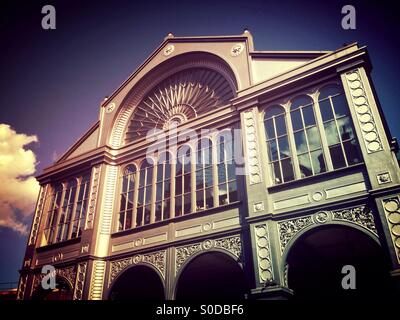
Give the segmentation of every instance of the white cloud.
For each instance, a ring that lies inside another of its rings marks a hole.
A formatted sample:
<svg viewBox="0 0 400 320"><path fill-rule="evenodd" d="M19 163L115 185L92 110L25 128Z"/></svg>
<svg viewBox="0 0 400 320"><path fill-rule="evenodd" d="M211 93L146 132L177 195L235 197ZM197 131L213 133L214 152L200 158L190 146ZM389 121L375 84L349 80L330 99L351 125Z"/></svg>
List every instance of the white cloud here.
<svg viewBox="0 0 400 320"><path fill-rule="evenodd" d="M22 221L33 213L39 189L39 185L33 175L35 171L36 157L32 150L25 149L26 146L33 142L38 142L38 138L34 135L30 136L18 133L6 124L0 124L0 227L8 227L22 234L27 234L28 230L28 226Z"/></svg>

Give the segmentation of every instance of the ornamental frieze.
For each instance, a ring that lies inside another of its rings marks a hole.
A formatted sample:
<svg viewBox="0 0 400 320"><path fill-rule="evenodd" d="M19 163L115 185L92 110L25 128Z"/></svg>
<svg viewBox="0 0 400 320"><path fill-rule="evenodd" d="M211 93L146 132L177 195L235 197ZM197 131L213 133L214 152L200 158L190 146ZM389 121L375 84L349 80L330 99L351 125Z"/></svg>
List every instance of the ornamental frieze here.
<svg viewBox="0 0 400 320"><path fill-rule="evenodd" d="M132 257L128 257L123 259L112 261L111 262L110 272L108 284L109 287L116 277L124 270L132 265L136 265L140 263L146 263L150 264L156 268L161 274L165 280L166 260L166 249L161 251L143 254L139 254Z"/></svg>
<svg viewBox="0 0 400 320"><path fill-rule="evenodd" d="M75 300L82 300L83 296L83 292L84 288L86 275L87 269L87 262L83 262L78 264L77 269L76 280L74 293L73 298Z"/></svg>
<svg viewBox="0 0 400 320"><path fill-rule="evenodd" d="M256 244L257 262L258 264L259 282L267 284L273 281L273 275L271 255L271 250L269 238L268 228L266 224L255 226L254 230L255 232Z"/></svg>
<svg viewBox="0 0 400 320"><path fill-rule="evenodd" d="M329 223L331 221L345 222L353 224L363 228L371 232L377 236L377 232L372 210L363 205L361 206L331 211L320 211L312 215L305 216L298 218L282 221L278 223L278 229L281 252L283 252L288 244L299 232L308 227L313 225Z"/></svg>
<svg viewBox="0 0 400 320"><path fill-rule="evenodd" d="M56 276L61 277L66 280L71 288L73 289L74 287L75 282L76 278L76 267L74 266L70 266L68 267L55 269ZM41 283L41 282L43 278L46 274L40 273L36 274L35 274L32 287L32 292L34 292Z"/></svg>
<svg viewBox="0 0 400 320"><path fill-rule="evenodd" d="M257 138L256 127L256 122L254 112L251 110L243 112L244 118L244 123L246 143L247 148L246 153L248 169L249 180L251 185L260 183L262 181L261 176L261 168Z"/></svg>
<svg viewBox="0 0 400 320"><path fill-rule="evenodd" d="M393 197L383 200L382 202L388 224L389 229L393 244L395 253L399 263L400 263L400 196L395 196L397 197Z"/></svg>
<svg viewBox="0 0 400 320"><path fill-rule="evenodd" d="M237 236L226 237L217 239L208 239L202 242L192 244L176 248L175 255L175 273L177 274L185 262L192 256L199 252L205 251L209 250L213 248L218 248L226 251L232 254L240 260L242 256L242 243L241 238L238 234Z"/></svg>

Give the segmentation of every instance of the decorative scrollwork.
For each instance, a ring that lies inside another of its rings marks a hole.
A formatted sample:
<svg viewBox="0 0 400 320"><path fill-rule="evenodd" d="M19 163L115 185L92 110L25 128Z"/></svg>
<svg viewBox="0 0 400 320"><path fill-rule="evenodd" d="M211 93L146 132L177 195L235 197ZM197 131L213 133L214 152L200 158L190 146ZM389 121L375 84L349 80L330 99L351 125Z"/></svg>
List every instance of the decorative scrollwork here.
<svg viewBox="0 0 400 320"><path fill-rule="evenodd" d="M372 212L370 208L363 206L359 206L361 207L356 207L348 209L340 210L336 211L332 211L333 220L342 220L354 223L363 227L376 234L377 234L374 218Z"/></svg>
<svg viewBox="0 0 400 320"><path fill-rule="evenodd" d="M89 203L88 208L88 214L86 224L86 229L89 229L93 228L94 217L95 215L97 198L99 186L100 172L100 165L99 165L92 167L92 177L90 195Z"/></svg>
<svg viewBox="0 0 400 320"><path fill-rule="evenodd" d="M283 222L278 223L279 239L280 239L281 251L283 252L286 246L291 239L300 231L308 226L312 225L314 223L311 216L305 216L307 217L303 217L295 219L282 221Z"/></svg>
<svg viewBox="0 0 400 320"><path fill-rule="evenodd" d="M108 286L110 286L114 280L120 273L131 265L135 265L141 263L146 263L150 264L156 268L161 274L163 278L165 278L166 266L166 249L161 251L153 252L152 253L140 254L130 257L110 262L111 263Z"/></svg>
<svg viewBox="0 0 400 320"><path fill-rule="evenodd" d="M234 236L222 238L212 240L206 240L201 243L196 243L176 248L175 259L175 266L176 264L175 272L177 273L188 259L195 254L202 251L208 250L212 248L218 248L229 252L235 256L239 259L241 259L242 251L242 244L241 237L238 235Z"/></svg>

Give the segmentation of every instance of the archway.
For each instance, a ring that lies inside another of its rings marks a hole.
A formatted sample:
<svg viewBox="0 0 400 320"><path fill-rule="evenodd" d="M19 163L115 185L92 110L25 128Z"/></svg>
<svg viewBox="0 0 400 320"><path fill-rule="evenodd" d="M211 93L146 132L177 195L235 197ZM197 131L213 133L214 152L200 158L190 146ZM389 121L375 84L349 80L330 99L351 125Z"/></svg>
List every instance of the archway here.
<svg viewBox="0 0 400 320"><path fill-rule="evenodd" d="M389 294L391 289L390 284L389 267L386 262L386 258L380 245L369 236L359 230L345 226L334 225L315 228L306 233L298 239L290 250L286 260L289 266L288 273L288 285L294 292L294 299L319 299L336 298L345 299L382 297L382 295ZM345 290L342 286L342 280L349 272L342 273L342 268L346 265L354 266L356 290Z"/></svg>
<svg viewBox="0 0 400 320"><path fill-rule="evenodd" d="M73 296L73 292L71 287L70 285L64 278L60 277L56 277L56 288L54 289L50 289L46 290L44 289L39 285L32 295L32 300L72 300Z"/></svg>
<svg viewBox="0 0 400 320"><path fill-rule="evenodd" d="M161 279L157 272L147 266L139 265L130 268L124 271L116 280L111 289L109 296L110 300L164 300L164 287Z"/></svg>
<svg viewBox="0 0 400 320"><path fill-rule="evenodd" d="M176 286L176 300L227 300L244 299L246 291L246 283L243 270L235 260L226 254L219 252L209 252L201 254L190 261L182 271L178 279Z"/></svg>

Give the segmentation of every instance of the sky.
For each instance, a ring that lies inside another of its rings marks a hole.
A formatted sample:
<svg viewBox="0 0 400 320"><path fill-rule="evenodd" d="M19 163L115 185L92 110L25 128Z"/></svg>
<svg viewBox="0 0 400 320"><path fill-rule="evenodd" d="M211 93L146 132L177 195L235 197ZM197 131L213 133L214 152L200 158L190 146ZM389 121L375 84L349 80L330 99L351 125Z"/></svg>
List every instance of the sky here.
<svg viewBox="0 0 400 320"><path fill-rule="evenodd" d="M353 42L367 46L373 64L372 79L393 136L400 136L400 126L397 103L400 99L400 92L397 77L400 71L400 61L397 50L400 28L394 8L386 1L266 1L205 0L165 1L126 1L122 0L104 1L85 0L79 1L41 1L1 0L0 5L0 90L1 96L0 123L0 283L18 281L18 270L21 266L37 195L38 187L33 178L60 156L98 119L100 102L114 91L155 49L170 31L177 36L204 35L224 35L241 34L246 27L253 35L256 50L334 50ZM341 8L348 3L356 8L356 30L344 30L341 26ZM41 26L42 15L41 10L45 4L52 4L56 10L56 30L44 30Z"/></svg>

